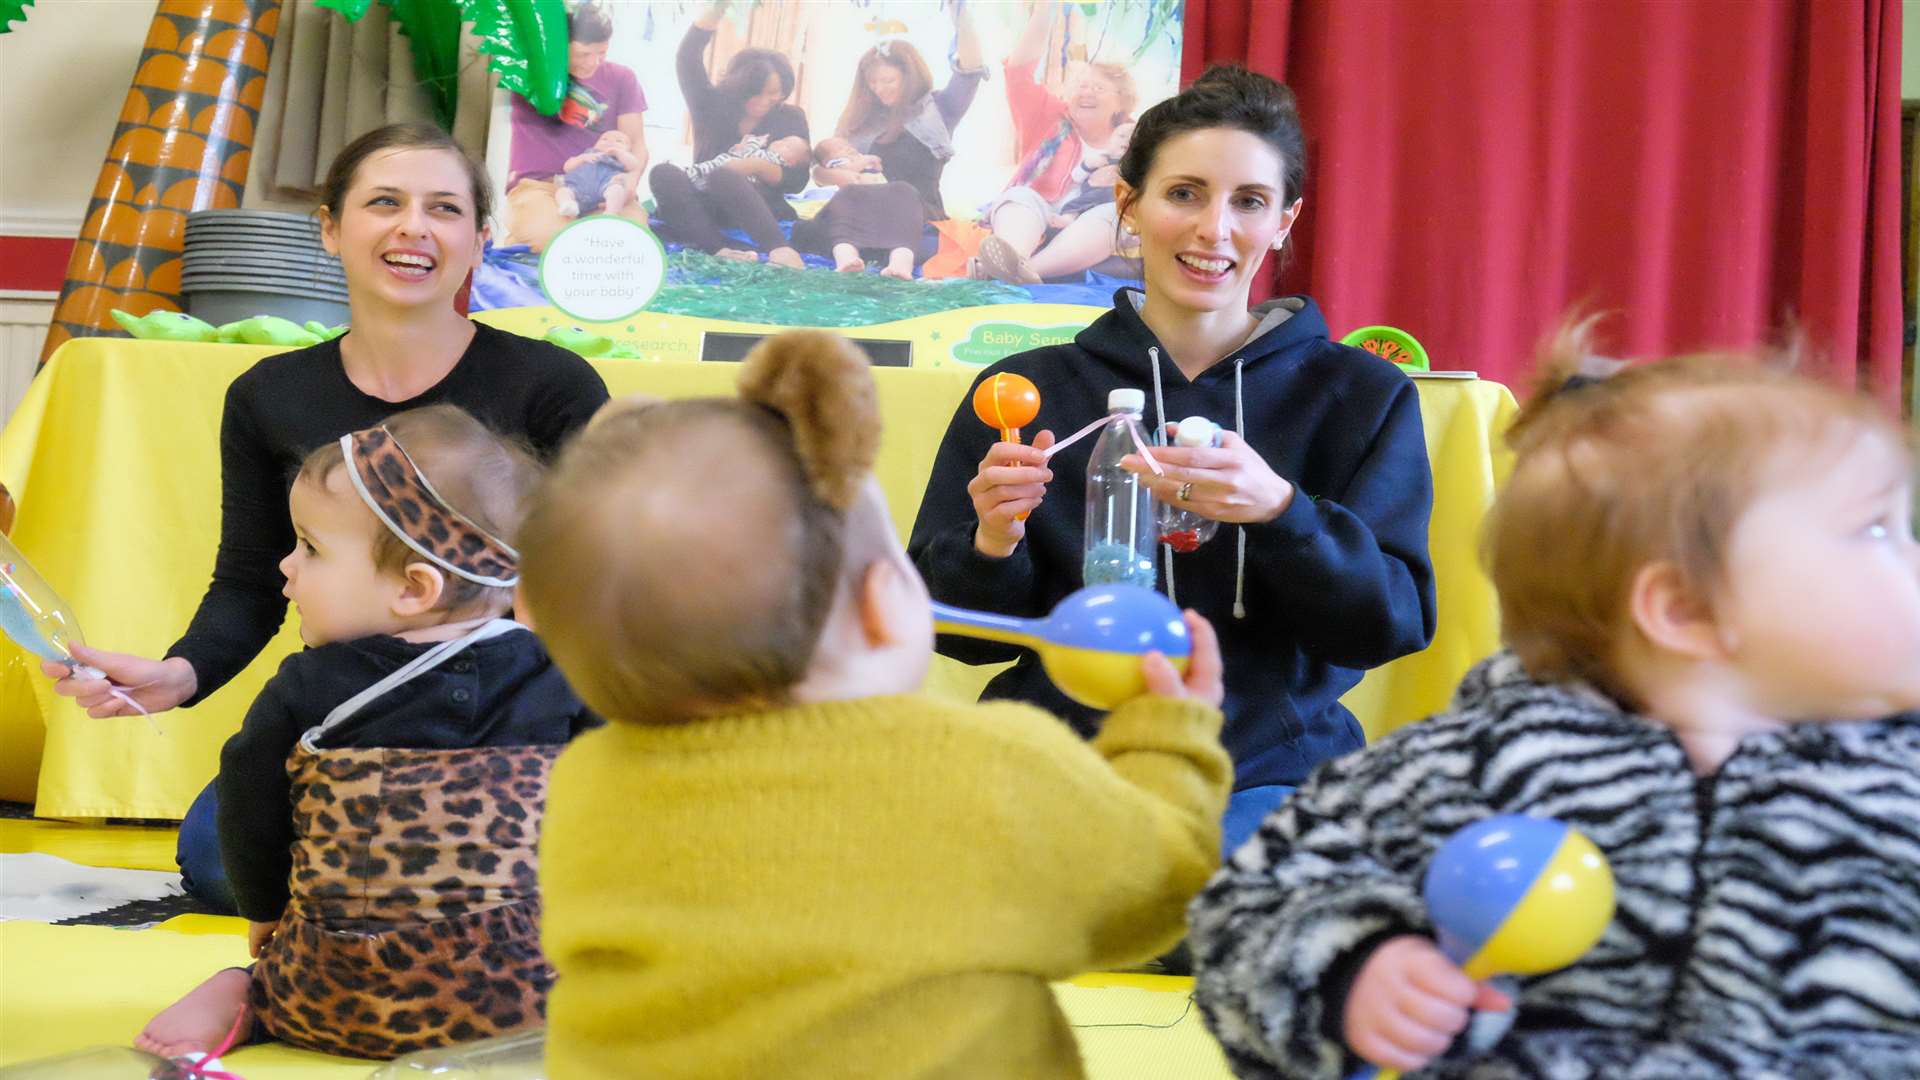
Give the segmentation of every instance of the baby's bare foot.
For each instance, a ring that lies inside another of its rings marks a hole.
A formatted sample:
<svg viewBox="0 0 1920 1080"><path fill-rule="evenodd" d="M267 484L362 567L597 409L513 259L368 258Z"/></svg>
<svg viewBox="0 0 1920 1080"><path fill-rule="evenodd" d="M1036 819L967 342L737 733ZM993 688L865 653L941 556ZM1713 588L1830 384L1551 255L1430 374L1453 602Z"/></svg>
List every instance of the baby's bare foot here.
<svg viewBox="0 0 1920 1080"><path fill-rule="evenodd" d="M738 261L751 262L758 262L759 257L756 252L730 248L720 248L713 253L717 257Z"/></svg>
<svg viewBox="0 0 1920 1080"><path fill-rule="evenodd" d="M841 243L833 245L833 253L835 260L835 267L836 271L857 273L865 271L866 265L856 249L852 244Z"/></svg>
<svg viewBox="0 0 1920 1080"><path fill-rule="evenodd" d="M905 248L896 248L890 252L888 262L881 272L882 276L908 281L913 280L914 254L912 250Z"/></svg>
<svg viewBox="0 0 1920 1080"><path fill-rule="evenodd" d="M797 270L804 269L805 265L802 258L796 250L790 247L782 247L771 250L768 257L768 262L781 266Z"/></svg>
<svg viewBox="0 0 1920 1080"><path fill-rule="evenodd" d="M250 976L245 969L231 968L215 974L174 1004L156 1015L134 1041L134 1047L164 1057L176 1057L192 1052L211 1053L224 1041L239 1015L247 1008ZM250 1021L243 1024L237 1040L245 1041Z"/></svg>

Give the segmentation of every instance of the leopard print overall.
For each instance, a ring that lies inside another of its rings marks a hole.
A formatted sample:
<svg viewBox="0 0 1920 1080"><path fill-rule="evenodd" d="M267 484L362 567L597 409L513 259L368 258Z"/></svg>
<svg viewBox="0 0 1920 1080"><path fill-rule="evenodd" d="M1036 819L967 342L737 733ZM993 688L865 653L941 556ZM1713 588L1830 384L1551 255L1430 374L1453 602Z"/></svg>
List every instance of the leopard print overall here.
<svg viewBox="0 0 1920 1080"><path fill-rule="evenodd" d="M421 1049L498 1035L544 1021L545 998L555 976L539 947L536 845L550 769L562 746L531 746L452 750L296 749L289 759L295 831L289 905L253 971L251 1001L267 1034L291 1044L331 1054L382 1059Z"/></svg>

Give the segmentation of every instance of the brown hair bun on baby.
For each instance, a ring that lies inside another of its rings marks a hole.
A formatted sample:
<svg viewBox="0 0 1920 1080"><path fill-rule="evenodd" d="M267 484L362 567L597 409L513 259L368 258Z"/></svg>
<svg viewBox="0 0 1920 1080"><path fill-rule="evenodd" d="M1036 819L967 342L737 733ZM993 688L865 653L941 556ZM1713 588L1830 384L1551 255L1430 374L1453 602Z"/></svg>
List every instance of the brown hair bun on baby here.
<svg viewBox="0 0 1920 1080"><path fill-rule="evenodd" d="M822 331L790 331L761 342L745 358L738 385L741 399L766 407L784 417L792 432L795 448L812 493L823 503L843 512L853 505L877 457L881 425L877 396L869 360L858 346L836 334Z"/></svg>

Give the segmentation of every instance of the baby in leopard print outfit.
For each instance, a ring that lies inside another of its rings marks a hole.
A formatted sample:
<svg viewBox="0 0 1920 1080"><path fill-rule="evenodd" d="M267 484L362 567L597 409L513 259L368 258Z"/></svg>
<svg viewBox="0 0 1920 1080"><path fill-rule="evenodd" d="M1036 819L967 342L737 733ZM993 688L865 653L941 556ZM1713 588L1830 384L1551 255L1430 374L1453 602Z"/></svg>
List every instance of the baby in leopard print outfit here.
<svg viewBox="0 0 1920 1080"><path fill-rule="evenodd" d="M218 785L220 846L256 965L220 971L150 1022L135 1045L163 1056L213 1050L231 1029L333 1054L376 1059L540 1024L553 974L539 946L536 846L550 764L591 717L530 631L507 617L519 571L511 537L542 468L531 456L453 405L407 411L310 453L289 493L297 544L280 565L308 648L287 658L222 751Z"/></svg>

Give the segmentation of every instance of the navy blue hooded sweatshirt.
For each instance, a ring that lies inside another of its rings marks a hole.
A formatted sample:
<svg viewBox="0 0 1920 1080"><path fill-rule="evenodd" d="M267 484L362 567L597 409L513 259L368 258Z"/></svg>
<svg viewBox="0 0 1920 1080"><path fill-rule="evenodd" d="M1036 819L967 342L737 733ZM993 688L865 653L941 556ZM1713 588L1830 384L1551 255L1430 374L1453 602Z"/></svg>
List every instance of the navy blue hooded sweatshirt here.
<svg viewBox="0 0 1920 1080"><path fill-rule="evenodd" d="M1271 468L1298 489L1288 508L1271 522L1244 527L1244 566L1234 525L1226 525L1196 552L1172 556L1177 601L1209 619L1218 632L1225 663L1224 744L1236 764L1235 790L1270 784L1298 784L1317 764L1362 746L1363 731L1337 699L1358 682L1362 671L1426 647L1435 629L1435 590L1427 542L1433 487L1415 386L1403 372L1369 352L1332 343L1317 305L1303 296L1274 300L1253 309L1263 326L1253 339L1190 382L1162 349L1159 364L1165 416L1157 415L1151 349L1159 343L1135 310L1137 291L1122 289L1112 309L1067 343L1014 355L984 370L982 380L1001 371L1023 374L1038 386L1042 409L1027 434L1050 428L1061 438L1105 413L1109 390L1127 386L1147 392L1147 428L1201 414L1242 435ZM998 435L974 415L970 395L958 407L936 457L908 548L935 599L966 608L1037 617L1081 586L1085 472L1094 439L1084 439L1052 458L1053 479L1016 552L1002 560L981 555L972 544L977 521L966 486ZM990 683L982 697L1021 699L1047 708L1090 737L1100 716L1058 693L1029 649L942 635L937 650L971 664L1019 660ZM1243 591L1244 618L1234 617L1236 589ZM1163 548L1159 588L1167 590Z"/></svg>

